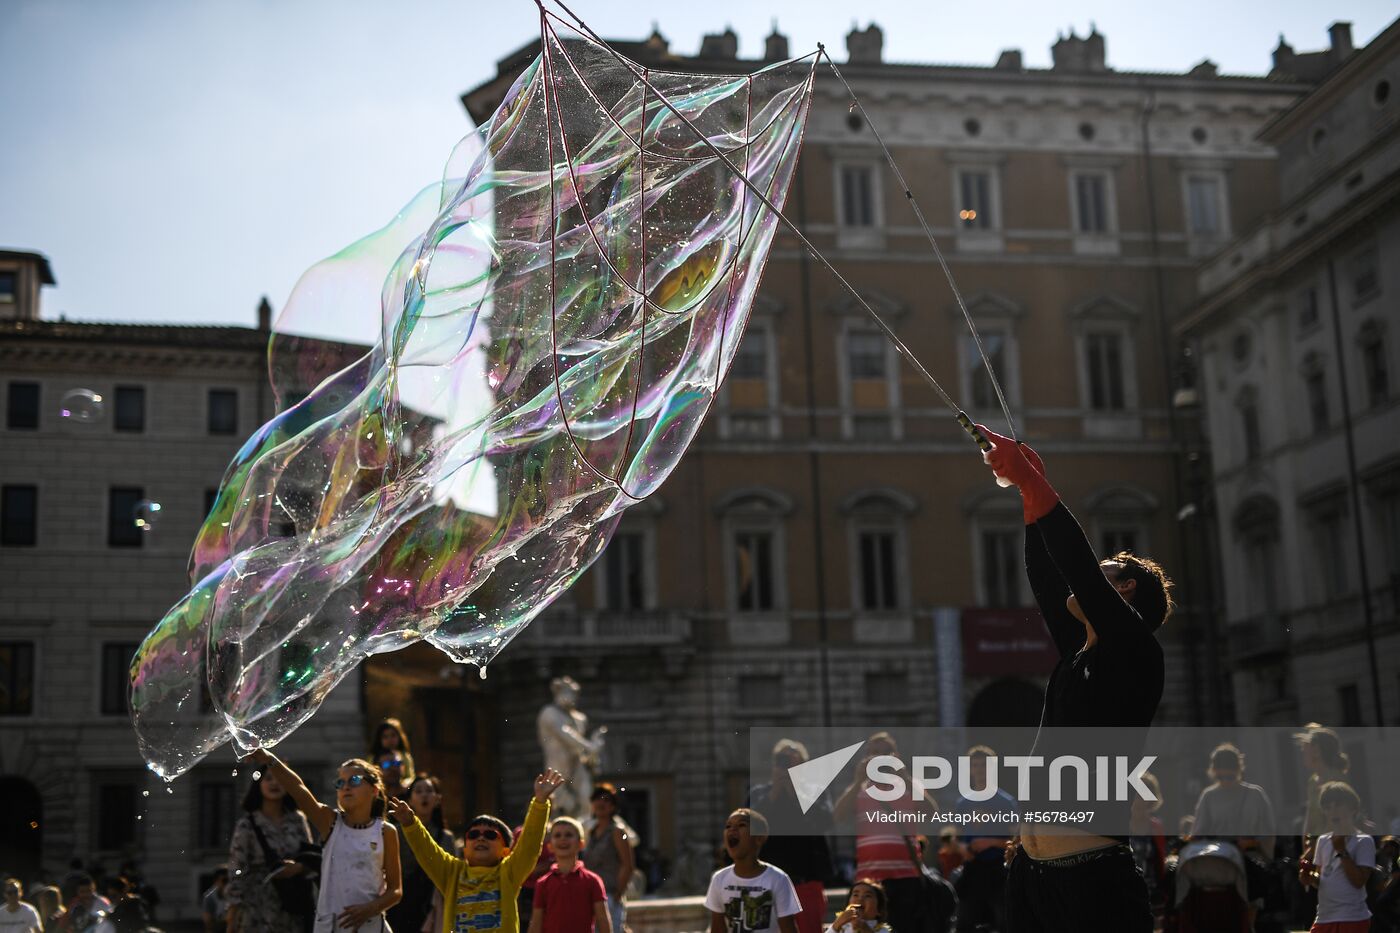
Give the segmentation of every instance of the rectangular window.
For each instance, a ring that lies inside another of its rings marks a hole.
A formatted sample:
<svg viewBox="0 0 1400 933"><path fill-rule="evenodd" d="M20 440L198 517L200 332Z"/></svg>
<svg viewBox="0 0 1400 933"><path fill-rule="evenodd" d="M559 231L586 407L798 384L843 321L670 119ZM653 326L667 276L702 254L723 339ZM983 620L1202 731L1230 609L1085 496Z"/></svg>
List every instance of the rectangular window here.
<svg viewBox="0 0 1400 933"><path fill-rule="evenodd" d="M0 271L0 303L12 303L17 300L17 274L12 271Z"/></svg>
<svg viewBox="0 0 1400 933"><path fill-rule="evenodd" d="M856 165L847 165L840 168L841 208L841 225L850 228L872 228L875 224L874 191L873 171L870 166Z"/></svg>
<svg viewBox="0 0 1400 933"><path fill-rule="evenodd" d="M1244 560L1246 569L1245 592L1248 602L1248 615L1253 616L1272 615L1277 611L1279 599L1278 572L1278 558L1279 542L1277 532L1263 534L1254 534L1243 542Z"/></svg>
<svg viewBox="0 0 1400 933"><path fill-rule="evenodd" d="M34 382L10 382L8 386L7 403L7 428L14 430L34 430L39 427L40 385Z"/></svg>
<svg viewBox="0 0 1400 933"><path fill-rule="evenodd" d="M1355 255L1351 262L1351 274L1354 302L1359 304L1379 294L1380 285L1377 249L1373 246L1366 249Z"/></svg>
<svg viewBox="0 0 1400 933"><path fill-rule="evenodd" d="M732 361L729 378L743 380L767 381L769 368L768 335L766 329L750 327L740 343Z"/></svg>
<svg viewBox="0 0 1400 933"><path fill-rule="evenodd" d="M1099 332L1086 335L1085 344L1090 406L1094 411L1123 411L1126 407L1122 341L1122 335L1115 332Z"/></svg>
<svg viewBox="0 0 1400 933"><path fill-rule="evenodd" d="M1240 409L1245 461L1253 462L1259 458L1262 448L1262 441L1258 409L1256 405L1251 403L1245 405Z"/></svg>
<svg viewBox="0 0 1400 933"><path fill-rule="evenodd" d="M1218 178L1207 176L1190 176L1187 180L1188 211L1191 237L1213 238L1221 236L1224 232L1221 211L1221 184Z"/></svg>
<svg viewBox="0 0 1400 933"><path fill-rule="evenodd" d="M115 431L138 433L143 432L145 424L145 388L140 386L116 386L114 393L114 406L113 425Z"/></svg>
<svg viewBox="0 0 1400 933"><path fill-rule="evenodd" d="M1325 432L1330 425L1325 372L1319 368L1306 373L1305 382L1312 430L1315 435Z"/></svg>
<svg viewBox="0 0 1400 933"><path fill-rule="evenodd" d="M907 707L910 702L909 676L904 672L879 671L866 673L864 677L864 690L866 705L876 709Z"/></svg>
<svg viewBox="0 0 1400 933"><path fill-rule="evenodd" d="M1309 330L1318 324L1320 311L1318 289L1314 286L1310 286L1303 289L1299 298L1299 329L1304 331Z"/></svg>
<svg viewBox="0 0 1400 933"><path fill-rule="evenodd" d="M736 532L734 540L736 594L738 611L754 612L769 611L775 609L775 602L773 536L771 532L760 530L746 530Z"/></svg>
<svg viewBox="0 0 1400 933"><path fill-rule="evenodd" d="M849 375L853 379L885 380L888 373L888 344L883 334L871 332L855 331L846 334L846 347Z"/></svg>
<svg viewBox="0 0 1400 933"><path fill-rule="evenodd" d="M34 656L34 646L32 642L0 641L0 716L26 716L33 714Z"/></svg>
<svg viewBox="0 0 1400 933"><path fill-rule="evenodd" d="M1341 717L1341 725L1345 727L1365 725L1363 715L1359 689L1356 684L1348 684L1338 687L1338 694Z"/></svg>
<svg viewBox="0 0 1400 933"><path fill-rule="evenodd" d="M1348 545L1346 534L1347 518L1342 509L1334 506L1315 512L1313 517L1315 558L1324 599L1335 599L1345 594L1349 588Z"/></svg>
<svg viewBox="0 0 1400 933"><path fill-rule="evenodd" d="M1107 177L1102 174L1077 174L1074 179L1074 183L1077 211L1077 232L1084 234L1105 234L1109 232L1109 214L1107 190Z"/></svg>
<svg viewBox="0 0 1400 933"><path fill-rule="evenodd" d="M37 539L37 487L32 485L5 485L0 490L0 546L13 547L35 546Z"/></svg>
<svg viewBox="0 0 1400 933"><path fill-rule="evenodd" d="M130 682L130 667L138 646L134 641L102 644L101 663L101 681L100 710L103 715L126 715L128 711L128 698Z"/></svg>
<svg viewBox="0 0 1400 933"><path fill-rule="evenodd" d="M969 334L962 338L964 345L964 357L969 368L970 397L972 406L975 410L994 410L999 404L993 384L976 346L975 339ZM1007 378L1006 359L1007 336L1003 333L985 332L981 334L983 347L992 368L1000 378Z"/></svg>
<svg viewBox="0 0 1400 933"><path fill-rule="evenodd" d="M1372 407L1379 407L1389 401L1389 393L1388 362L1386 358L1384 342L1378 334L1374 334L1362 346L1362 354L1363 372L1368 403Z"/></svg>
<svg viewBox="0 0 1400 933"><path fill-rule="evenodd" d="M860 531L857 536L860 573L860 607L865 610L886 611L898 608L899 600L897 588L896 559L897 538L894 532L886 530L876 531Z"/></svg>
<svg viewBox="0 0 1400 933"><path fill-rule="evenodd" d="M1024 574L1022 531L1010 529L988 529L981 533L983 599L986 606L997 607L1012 607L1021 605L1021 580Z"/></svg>
<svg viewBox="0 0 1400 933"><path fill-rule="evenodd" d="M197 849L211 850L226 849L231 838L236 811L234 783L224 780L204 780L197 785L195 845Z"/></svg>
<svg viewBox="0 0 1400 933"><path fill-rule="evenodd" d="M139 778L134 775L95 775L93 791L94 815L93 825L94 831L93 845L97 851L112 852L123 850L135 844L138 836L138 822Z"/></svg>
<svg viewBox="0 0 1400 933"><path fill-rule="evenodd" d="M740 708L751 710L776 710L784 708L784 691L782 675L743 675L738 678L738 698Z"/></svg>
<svg viewBox="0 0 1400 933"><path fill-rule="evenodd" d="M211 389L208 394L208 433L218 435L230 435L237 433L238 414L237 391L230 389Z"/></svg>
<svg viewBox="0 0 1400 933"><path fill-rule="evenodd" d="M619 532L612 538L603 554L606 608L615 611L632 611L644 609L646 604L644 535L638 532Z"/></svg>
<svg viewBox="0 0 1400 933"><path fill-rule="evenodd" d="M1394 491L1375 497L1377 518L1383 535L1385 566L1387 570L1387 578L1392 582L1393 594L1392 598L1400 597L1400 494Z"/></svg>
<svg viewBox="0 0 1400 933"><path fill-rule="evenodd" d="M959 176L960 201L959 210L959 223L964 229L987 230L993 227L993 216L991 198L991 178L987 172L973 171L962 171Z"/></svg>
<svg viewBox="0 0 1400 933"><path fill-rule="evenodd" d="M138 487L112 487L109 492L108 547L141 547L143 543L143 532L136 522L138 504L145 499L144 489Z"/></svg>

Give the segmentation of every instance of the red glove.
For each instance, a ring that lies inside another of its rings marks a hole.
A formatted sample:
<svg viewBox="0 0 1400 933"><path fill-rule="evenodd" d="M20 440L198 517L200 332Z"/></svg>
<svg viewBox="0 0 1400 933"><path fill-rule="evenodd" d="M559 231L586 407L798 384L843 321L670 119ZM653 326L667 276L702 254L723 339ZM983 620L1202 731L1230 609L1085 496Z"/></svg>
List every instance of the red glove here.
<svg viewBox="0 0 1400 933"><path fill-rule="evenodd" d="M985 426L977 425L978 430L992 443L993 449L985 453L984 458L995 474L1010 481L1019 488L1023 501L1023 514L1026 524L1031 524L1048 515L1060 501L1058 495L1045 479L1043 463L1038 454L1028 446L988 430Z"/></svg>

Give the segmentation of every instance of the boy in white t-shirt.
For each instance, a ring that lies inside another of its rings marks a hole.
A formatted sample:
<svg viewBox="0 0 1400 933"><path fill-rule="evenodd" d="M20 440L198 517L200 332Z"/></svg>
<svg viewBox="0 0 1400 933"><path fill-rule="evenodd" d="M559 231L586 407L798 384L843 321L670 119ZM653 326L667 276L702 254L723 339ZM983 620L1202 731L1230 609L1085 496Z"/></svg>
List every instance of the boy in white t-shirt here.
<svg viewBox="0 0 1400 933"><path fill-rule="evenodd" d="M1361 806L1359 795L1345 782L1329 782L1321 788L1319 800L1329 831L1320 835L1313 846L1305 852L1300 863L1300 882L1318 888L1318 907L1311 933L1366 933L1370 926L1371 915L1366 902L1366 884L1376 864L1374 839L1357 831L1356 822Z"/></svg>
<svg viewBox="0 0 1400 933"><path fill-rule="evenodd" d="M21 883L16 878L5 878L3 882L4 903L0 907L0 930L4 933L43 933L43 922L34 907L21 901L23 891Z"/></svg>
<svg viewBox="0 0 1400 933"><path fill-rule="evenodd" d="M794 887L786 873L774 866L759 860L758 854L768 834L768 824L763 815L746 807L733 811L726 822L724 831L725 847L734 864L719 870L712 877L704 904L711 913L710 933L797 933L795 916L802 911Z"/></svg>

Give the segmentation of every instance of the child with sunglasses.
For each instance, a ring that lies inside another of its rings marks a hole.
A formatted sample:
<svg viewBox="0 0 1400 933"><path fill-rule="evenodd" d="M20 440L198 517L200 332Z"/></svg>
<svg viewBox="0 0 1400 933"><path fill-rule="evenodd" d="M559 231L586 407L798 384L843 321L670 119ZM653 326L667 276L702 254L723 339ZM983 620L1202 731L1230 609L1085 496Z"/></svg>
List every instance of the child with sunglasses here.
<svg viewBox="0 0 1400 933"><path fill-rule="evenodd" d="M519 933L517 900L522 883L533 869L542 843L550 808L549 798L565 779L551 768L535 778L533 795L524 823L523 833L512 851L510 827L500 818L484 814L473 819L467 827L463 859L448 853L433 841L406 800L389 800L390 812L403 828L405 838L419 864L445 898L443 933L467 929L479 933Z"/></svg>
<svg viewBox="0 0 1400 933"><path fill-rule="evenodd" d="M398 833L384 821L385 790L379 769L363 759L350 759L339 766L335 787L337 807L332 808L318 801L295 772L266 749L258 749L250 756L255 763L271 772L303 811L324 842L314 933L331 933L338 930L364 930L391 933L383 913L398 902L402 896Z"/></svg>

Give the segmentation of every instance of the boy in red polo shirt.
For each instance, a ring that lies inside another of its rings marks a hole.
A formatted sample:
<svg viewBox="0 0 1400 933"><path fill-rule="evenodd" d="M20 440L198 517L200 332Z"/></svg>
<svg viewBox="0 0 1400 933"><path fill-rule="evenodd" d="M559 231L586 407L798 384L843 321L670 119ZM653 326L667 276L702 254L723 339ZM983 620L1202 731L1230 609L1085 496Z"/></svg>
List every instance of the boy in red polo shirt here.
<svg viewBox="0 0 1400 933"><path fill-rule="evenodd" d="M578 820L568 816L558 818L552 823L548 843L555 860L549 871L537 881L528 933L613 933L607 908L604 884L600 876L586 868L578 860L583 838L583 827Z"/></svg>

